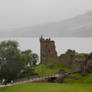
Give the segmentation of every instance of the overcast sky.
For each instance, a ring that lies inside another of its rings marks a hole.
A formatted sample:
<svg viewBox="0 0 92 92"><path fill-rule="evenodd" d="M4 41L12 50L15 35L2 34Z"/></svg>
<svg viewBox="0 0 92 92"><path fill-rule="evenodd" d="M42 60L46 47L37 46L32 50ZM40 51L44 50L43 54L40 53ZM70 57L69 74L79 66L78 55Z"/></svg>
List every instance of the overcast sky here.
<svg viewBox="0 0 92 92"><path fill-rule="evenodd" d="M50 22L63 20L66 19L82 14L91 10L92 10L92 0L0 0L0 28L10 28L17 27L30 26L36 24L41 24Z"/></svg>
<svg viewBox="0 0 92 92"><path fill-rule="evenodd" d="M58 51L58 55L65 53L67 50L68 49L76 50L76 52L83 53L88 53L92 52L92 45L91 41L92 43L92 38L53 38L51 39L55 41L56 49L57 53ZM39 38L0 38L0 42L4 40L17 40L19 43L20 49L23 50L31 49L31 50L39 55L40 55L40 45ZM72 44L69 44L70 43Z"/></svg>

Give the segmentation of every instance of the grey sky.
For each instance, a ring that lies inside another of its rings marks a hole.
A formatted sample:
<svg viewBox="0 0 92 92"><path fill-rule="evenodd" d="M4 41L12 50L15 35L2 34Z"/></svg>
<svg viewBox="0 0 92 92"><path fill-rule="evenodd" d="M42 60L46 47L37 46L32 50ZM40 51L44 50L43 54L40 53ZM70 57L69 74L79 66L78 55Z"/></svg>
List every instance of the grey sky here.
<svg viewBox="0 0 92 92"><path fill-rule="evenodd" d="M75 50L80 53L88 53L92 52L92 45L91 41L92 43L92 38L53 38L51 39L55 41L56 49L58 53L58 55L65 53L66 50L69 49ZM31 49L31 50L39 55L40 55L40 45L39 38L0 38L0 42L4 40L16 40L20 43L19 44L21 50Z"/></svg>
<svg viewBox="0 0 92 92"><path fill-rule="evenodd" d="M34 24L40 24L49 22L58 21L65 19L82 14L88 11L92 10L92 0L0 0L0 28L8 28L17 27L30 26Z"/></svg>

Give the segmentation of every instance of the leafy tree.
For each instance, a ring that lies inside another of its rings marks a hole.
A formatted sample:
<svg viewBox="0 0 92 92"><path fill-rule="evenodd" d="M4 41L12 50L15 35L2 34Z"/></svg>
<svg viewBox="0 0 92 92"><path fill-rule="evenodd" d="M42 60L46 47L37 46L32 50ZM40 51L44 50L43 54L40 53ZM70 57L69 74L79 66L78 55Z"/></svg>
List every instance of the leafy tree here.
<svg viewBox="0 0 92 92"><path fill-rule="evenodd" d="M68 49L66 52L66 54L71 54L75 53L75 50Z"/></svg>
<svg viewBox="0 0 92 92"><path fill-rule="evenodd" d="M38 55L34 53L33 54L31 50L26 50L22 52L25 56L26 58L26 64L30 66L36 65L38 60Z"/></svg>
<svg viewBox="0 0 92 92"><path fill-rule="evenodd" d="M20 78L23 74L24 72L24 76L28 77L32 74L30 73L33 73L32 67L29 66L33 66L36 65L36 64L38 60L38 55L34 53L33 54L31 50L26 50L22 52L23 51L19 50L18 46L18 42L16 41L2 41L0 44L0 80L5 79L8 81L6 82L10 82L11 80L15 80L16 78Z"/></svg>
<svg viewBox="0 0 92 92"><path fill-rule="evenodd" d="M14 41L4 41L0 43L0 79L4 79L3 78L7 80L8 81L10 81L16 79L21 71L24 67L25 63L24 65L25 62L22 62L23 58L23 55L22 57L21 52L18 48L18 42Z"/></svg>
<svg viewBox="0 0 92 92"><path fill-rule="evenodd" d="M29 78L31 76L37 75L38 77L38 74L34 71L33 67L34 69L33 65L34 67L37 63L38 59L38 55L34 53L31 53L33 52L29 49L30 50L26 50L22 52L22 54L25 60L24 59L25 63L25 67L20 76L21 77L25 77Z"/></svg>

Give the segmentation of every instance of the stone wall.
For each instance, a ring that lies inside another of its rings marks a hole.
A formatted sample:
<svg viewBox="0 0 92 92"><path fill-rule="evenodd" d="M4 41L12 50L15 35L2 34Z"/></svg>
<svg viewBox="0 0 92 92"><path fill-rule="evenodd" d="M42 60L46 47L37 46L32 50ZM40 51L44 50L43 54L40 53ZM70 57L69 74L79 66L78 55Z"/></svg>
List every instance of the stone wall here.
<svg viewBox="0 0 92 92"><path fill-rule="evenodd" d="M61 54L58 58L60 63L68 67L71 67L73 61L75 57L75 51L71 51L71 52L63 54Z"/></svg>
<svg viewBox="0 0 92 92"><path fill-rule="evenodd" d="M86 66L87 72L92 72L92 53L89 55L88 56L86 60Z"/></svg>
<svg viewBox="0 0 92 92"><path fill-rule="evenodd" d="M86 59L77 58L76 57L73 61L71 66L74 71L76 71L80 72L84 71L83 68L84 70L85 60Z"/></svg>
<svg viewBox="0 0 92 92"><path fill-rule="evenodd" d="M70 67L72 63L72 56L68 54L61 54L63 55L59 56L59 59L60 63L68 67Z"/></svg>
<svg viewBox="0 0 92 92"><path fill-rule="evenodd" d="M44 64L50 62L58 62L57 54L55 44L55 42L50 40L51 39L44 39L42 36L40 39L40 49L41 63Z"/></svg>
<svg viewBox="0 0 92 92"><path fill-rule="evenodd" d="M42 36L40 39L40 54L41 58L40 59L42 64L46 64L50 62L57 62L62 64L68 67L74 68L72 69L75 71L79 71L83 72L87 71L88 72L92 72L92 53L90 54L82 54L76 53L76 52L72 50L68 50L65 54L61 54L60 56L57 56L56 47L55 46L55 42L49 39L44 39Z"/></svg>

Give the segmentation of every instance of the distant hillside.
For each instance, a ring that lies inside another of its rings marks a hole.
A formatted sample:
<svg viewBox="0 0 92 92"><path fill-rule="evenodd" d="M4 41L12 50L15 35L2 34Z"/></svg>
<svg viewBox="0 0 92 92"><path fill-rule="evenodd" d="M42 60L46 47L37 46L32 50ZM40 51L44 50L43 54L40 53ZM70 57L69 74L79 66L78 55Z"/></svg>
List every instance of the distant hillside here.
<svg viewBox="0 0 92 92"><path fill-rule="evenodd" d="M69 19L62 21L54 23L40 25L36 25L32 27L19 28L11 29L3 29L8 31L5 33L4 32L0 33L0 37L9 37L7 36L12 37L10 36L15 37L38 37L42 35L47 36L53 37L51 36L60 37L92 37L92 11L91 11L89 12L88 12L85 14L78 16L75 17L71 19Z"/></svg>

